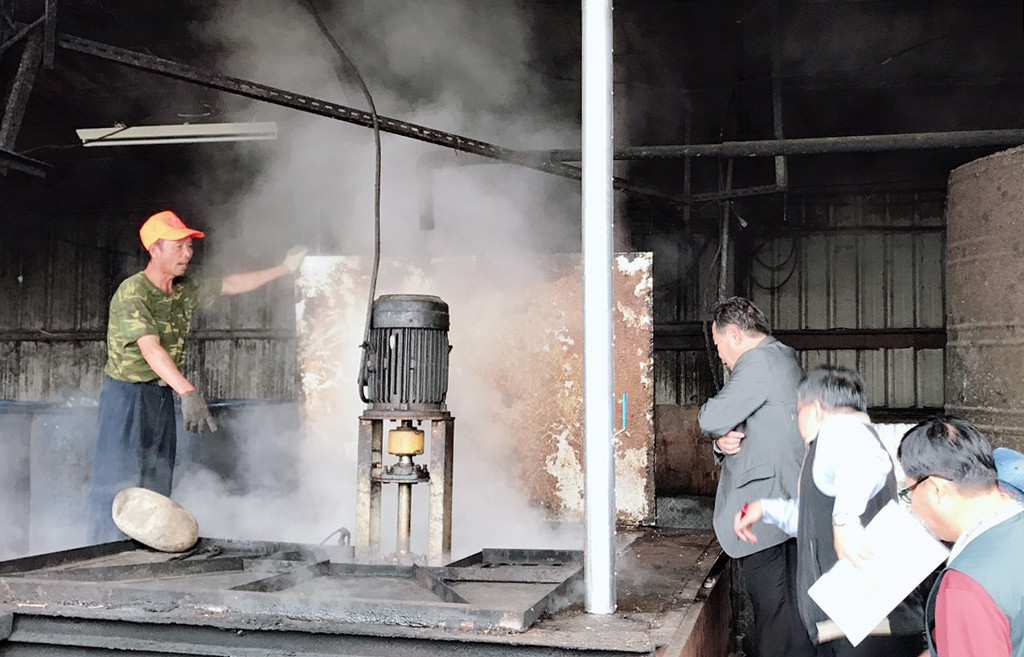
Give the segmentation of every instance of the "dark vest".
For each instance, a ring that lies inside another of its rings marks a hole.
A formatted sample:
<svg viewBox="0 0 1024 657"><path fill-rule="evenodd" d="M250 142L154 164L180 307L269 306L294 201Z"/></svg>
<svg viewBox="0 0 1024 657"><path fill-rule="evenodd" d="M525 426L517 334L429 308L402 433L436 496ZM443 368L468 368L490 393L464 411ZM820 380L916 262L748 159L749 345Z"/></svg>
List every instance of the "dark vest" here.
<svg viewBox="0 0 1024 657"><path fill-rule="evenodd" d="M801 470L798 525L797 588L798 609L804 625L813 641L818 642L817 623L826 620L827 616L810 597L807 592L811 585L837 562L832 527L832 516L835 498L822 493L814 483L812 476L817 444L817 440L811 442ZM921 598L912 593L888 615L892 635L912 635L921 633L924 621ZM894 472L890 469L883 487L867 504L865 511L860 518L865 526L889 501L896 499L897 493ZM865 425L879 442L880 448L885 449L872 426Z"/></svg>
<svg viewBox="0 0 1024 657"><path fill-rule="evenodd" d="M935 626L935 603L942 578L948 570L956 570L974 579L990 596L1009 621L1011 648L1011 654L1017 657L1024 657L1024 570L1021 566L1020 547L1024 541L1024 513L1020 513L981 533L972 540L943 570L934 584L928 599L926 616L929 630ZM928 636L931 654L936 655L930 630Z"/></svg>

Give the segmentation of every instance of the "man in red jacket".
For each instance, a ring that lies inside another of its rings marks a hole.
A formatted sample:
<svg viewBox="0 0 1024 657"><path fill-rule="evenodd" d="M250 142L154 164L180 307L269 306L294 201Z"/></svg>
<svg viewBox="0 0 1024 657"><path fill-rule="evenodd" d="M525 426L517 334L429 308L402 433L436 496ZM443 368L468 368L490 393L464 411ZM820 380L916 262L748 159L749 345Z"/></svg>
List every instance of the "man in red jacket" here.
<svg viewBox="0 0 1024 657"><path fill-rule="evenodd" d="M938 539L954 543L946 567L941 573L931 591L926 609L926 626L932 655L939 657L1018 657L1024 654L1024 569L1020 565L1020 547L1024 541L1024 507L1000 490L991 446L983 434L971 423L958 417L946 416L923 421L906 433L897 453L906 476L906 487L899 493Z"/></svg>

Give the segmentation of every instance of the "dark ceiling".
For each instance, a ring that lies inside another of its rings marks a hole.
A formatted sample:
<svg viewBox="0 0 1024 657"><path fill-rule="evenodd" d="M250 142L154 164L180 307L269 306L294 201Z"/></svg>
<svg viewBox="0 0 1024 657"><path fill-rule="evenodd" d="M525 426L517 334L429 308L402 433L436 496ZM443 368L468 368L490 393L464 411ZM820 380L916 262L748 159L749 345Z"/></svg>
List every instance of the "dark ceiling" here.
<svg viewBox="0 0 1024 657"><path fill-rule="evenodd" d="M634 0L615 4L616 145L711 143L739 140L1015 129L1024 128L1024 18L1021 1L753 0ZM220 63L226 47L201 28L216 12L223 20L226 4L191 1L50 0L57 13L53 68L41 68L34 79L24 117L6 149L51 165L50 177L86 174L102 161L131 159L134 167L193 167L196 158L161 157L159 163L146 164L149 148L130 154L89 153L79 145L73 131L76 127L231 119L244 103L233 95L60 48L60 34L72 35L230 76ZM530 46L527 57L511 58L506 65L522 72L524 99L578 121L580 84L580 3L565 1L520 0ZM942 186L950 168L1008 145L1002 144L965 148L933 148L896 152L787 157L788 185L793 189L835 185ZM430 96L433 81L395 70L380 53L388 29L355 31L346 16L366 9L361 3L314 1L373 89L386 88L398 97ZM634 163L628 170L632 183L678 194L683 172L682 159ZM22 26L46 15L44 0L0 0L5 17L2 44ZM732 187L773 184L773 158L737 159ZM720 160L693 160L691 191L712 193L722 185ZM0 91L5 97L19 81L16 73L25 39L6 48L0 66ZM28 174L10 170L0 181L0 193L21 189ZM435 45L439 60L452 56L440 42ZM781 110L781 124L775 125L773 93ZM440 8L473 0L431 1ZM503 47L494 41L478 44L492 52ZM361 97L353 92L347 101L362 109ZM476 99L466 96L458 101L472 110ZM551 143L549 148L575 148L575 143ZM401 103L380 110L401 112ZM497 109L515 112L514 104ZM332 56L325 41L324 57ZM305 0L294 0L305 11Z"/></svg>

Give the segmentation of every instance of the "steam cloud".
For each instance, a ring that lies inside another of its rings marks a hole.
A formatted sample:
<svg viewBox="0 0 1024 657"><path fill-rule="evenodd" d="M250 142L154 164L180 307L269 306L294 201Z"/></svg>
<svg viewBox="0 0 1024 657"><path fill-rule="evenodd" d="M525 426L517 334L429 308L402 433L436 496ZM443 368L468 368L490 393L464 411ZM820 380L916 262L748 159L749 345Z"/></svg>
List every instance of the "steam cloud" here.
<svg viewBox="0 0 1024 657"><path fill-rule="evenodd" d="M531 41L531 15L511 2L373 0L332 4L317 2L325 22L365 78L380 114L514 148L537 148L578 143L576 107L560 107L531 62L539 45ZM536 252L579 252L579 183L389 135L382 134L382 250L385 258L400 257L422 263L445 257L497 255L492 275L513 290L536 280ZM370 255L373 247L373 143L369 129L255 103L239 112L254 120L277 120L280 139L259 149L250 183L227 194L217 167L237 164L237 160L209 163L200 197L219 200L216 215L235 218L213 228L208 245L214 262L229 270L304 241L321 255ZM290 437L289 449L297 450L298 486L288 491L272 486L233 496L211 475L196 472L177 482L175 496L197 515L203 535L316 543L341 524L354 530L356 435L361 408L355 384L363 317L361 313L339 328L355 336L348 351L337 355L338 380L348 382L349 397L340 400L332 437ZM480 299L472 280L447 279L442 296L452 309L452 375L448 405L456 417L454 551L456 557L487 547L581 547L580 536L550 529L519 492L510 475L508 444L515 439L515 427L492 427L486 409L492 392L474 371L473 354L460 349L459 333L477 330L501 299ZM203 39L222 45L226 55L216 66L227 74L363 109L365 102L339 61L302 2L232 3L215 21L201 26ZM425 552L426 489L414 489L413 551ZM385 486L383 550L393 544L393 487ZM390 289L384 275L376 293L438 293L428 266L421 290ZM252 473L273 466L242 457ZM434 230L421 230L421 214L433 219ZM245 440L268 441L255 433Z"/></svg>

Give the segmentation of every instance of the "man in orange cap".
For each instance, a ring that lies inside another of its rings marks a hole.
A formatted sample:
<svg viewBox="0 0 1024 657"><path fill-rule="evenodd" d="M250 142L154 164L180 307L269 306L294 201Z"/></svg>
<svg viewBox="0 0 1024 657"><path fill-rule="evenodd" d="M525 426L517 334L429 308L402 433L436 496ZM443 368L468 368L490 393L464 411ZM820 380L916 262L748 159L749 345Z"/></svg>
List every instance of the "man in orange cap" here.
<svg viewBox="0 0 1024 657"><path fill-rule="evenodd" d="M194 310L207 308L220 296L249 292L299 268L307 250L300 246L290 250L281 265L261 270L227 275L222 278L195 278L184 276L193 254L192 239L205 237L203 232L186 226L174 212L165 211L152 215L139 230L140 238L151 259L144 270L122 281L110 303L107 343L108 354L98 413L99 434L90 487L91 527L93 543L106 542L123 538L111 519L111 502L118 491L127 487L143 487L168 496L171 491L176 444L173 390L180 395L184 428L191 432L217 429L203 395L183 373L185 343Z"/></svg>

